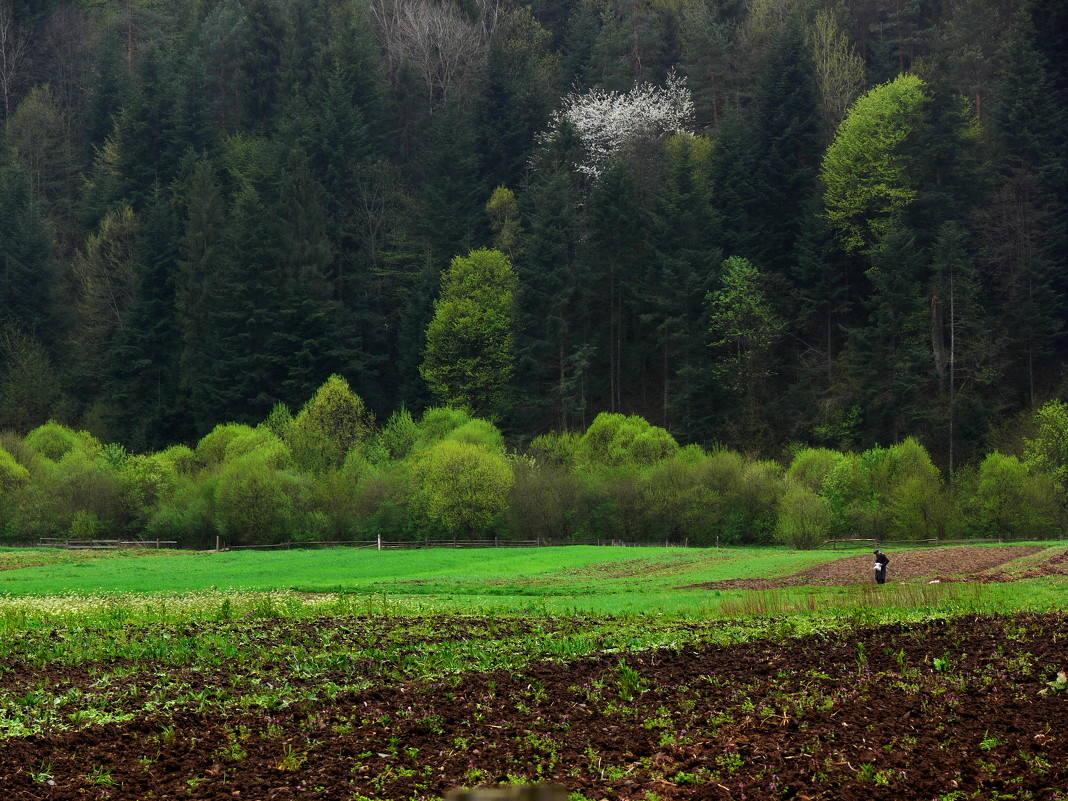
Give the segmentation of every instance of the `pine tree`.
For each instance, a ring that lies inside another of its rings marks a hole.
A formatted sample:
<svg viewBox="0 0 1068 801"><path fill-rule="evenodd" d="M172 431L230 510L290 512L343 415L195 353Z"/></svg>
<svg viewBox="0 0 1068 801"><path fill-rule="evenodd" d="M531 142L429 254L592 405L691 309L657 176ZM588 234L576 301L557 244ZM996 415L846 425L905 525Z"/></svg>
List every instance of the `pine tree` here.
<svg viewBox="0 0 1068 801"><path fill-rule="evenodd" d="M125 316L124 325L109 350L105 369L109 426L130 449L138 451L157 450L191 437L178 413L180 339L176 317L175 286L182 230L171 192L157 186L145 211L136 244L134 293Z"/></svg>
<svg viewBox="0 0 1068 801"><path fill-rule="evenodd" d="M0 138L0 311L0 324L11 324L30 334L40 337L47 347L55 344L60 333L57 323L57 303L59 299L59 283L52 257L52 242L36 201L32 195L28 178L21 164L10 153Z"/></svg>

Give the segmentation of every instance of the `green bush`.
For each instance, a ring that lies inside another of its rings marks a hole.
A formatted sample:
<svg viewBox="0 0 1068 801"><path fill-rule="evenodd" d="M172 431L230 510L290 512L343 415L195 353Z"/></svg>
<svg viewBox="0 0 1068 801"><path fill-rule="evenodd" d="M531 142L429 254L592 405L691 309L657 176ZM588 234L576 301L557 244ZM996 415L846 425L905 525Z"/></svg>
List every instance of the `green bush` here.
<svg viewBox="0 0 1068 801"><path fill-rule="evenodd" d="M419 433L415 445L416 449L431 445L441 440L449 433L472 419L467 412L458 408L444 406L427 409L422 416L419 423Z"/></svg>
<svg viewBox="0 0 1068 801"><path fill-rule="evenodd" d="M198 442L195 451L196 457L200 464L207 468L216 468L223 464L226 458L226 450L231 441L240 436L249 435L255 435L255 429L247 425L238 423L218 424Z"/></svg>
<svg viewBox="0 0 1068 801"><path fill-rule="evenodd" d="M553 432L533 438L527 451L539 464L558 465L573 469L577 465L581 439L580 435L570 432L559 433Z"/></svg>
<svg viewBox="0 0 1068 801"><path fill-rule="evenodd" d="M21 486L29 480L30 474L26 468L17 462L13 456L4 448L0 446L0 493L4 493Z"/></svg>
<svg viewBox="0 0 1068 801"><path fill-rule="evenodd" d="M378 434L378 441L385 448L389 458L397 460L405 458L411 453L420 434L420 428L408 410L404 408L392 414Z"/></svg>
<svg viewBox="0 0 1068 801"><path fill-rule="evenodd" d="M246 431L239 431L227 442L224 453L224 462L235 461L251 454L255 454L261 459L276 469L287 469L293 465L293 457L289 446L279 436L264 428L257 428Z"/></svg>
<svg viewBox="0 0 1068 801"><path fill-rule="evenodd" d="M275 468L256 452L225 464L220 471L215 511L218 529L229 545L282 543L290 538L298 527L294 524L300 513L301 481L292 474Z"/></svg>
<svg viewBox="0 0 1068 801"><path fill-rule="evenodd" d="M214 475L205 475L196 481L188 480L181 481L172 496L161 504L152 514L146 525L146 538L179 542L179 547L213 548L216 544L216 537L219 533L216 522L216 497L220 478Z"/></svg>
<svg viewBox="0 0 1068 801"><path fill-rule="evenodd" d="M1063 487L1068 483L1068 406L1058 400L1047 403L1035 412L1033 422L1036 436L1024 439L1024 453L1026 461L1032 469L1047 474Z"/></svg>
<svg viewBox="0 0 1068 801"><path fill-rule="evenodd" d="M1019 461L1016 457L1004 455L996 451L984 459L980 465L973 495L970 499L970 523L974 532L987 537L1018 539L1041 539L1055 536L1060 532L1059 489L1051 477L1044 473L1031 470L1028 464Z"/></svg>
<svg viewBox="0 0 1068 801"><path fill-rule="evenodd" d="M189 475L193 473L197 466L197 460L195 452L187 446L179 444L172 446L157 454L158 457L171 463L178 474L185 475Z"/></svg>
<svg viewBox="0 0 1068 801"><path fill-rule="evenodd" d="M601 413L595 419L581 439L578 452L581 459L587 463L597 465L621 466L626 464L651 465L676 453L680 447L666 430L651 425L643 418L636 415L626 416L616 413Z"/></svg>
<svg viewBox="0 0 1068 801"><path fill-rule="evenodd" d="M443 440L463 442L480 446L489 451L504 454L505 444L503 435L497 427L489 421L475 418L470 420L455 428L446 434Z"/></svg>
<svg viewBox="0 0 1068 801"><path fill-rule="evenodd" d="M29 447L53 461L58 461L69 453L76 451L94 457L99 453L102 447L100 442L88 432L76 432L64 425L51 421L34 429L27 434L24 440Z"/></svg>
<svg viewBox="0 0 1068 801"><path fill-rule="evenodd" d="M455 535L478 536L488 531L507 507L510 491L514 483L514 473L507 459L480 446L465 442L444 440L418 453L411 466L411 504L419 519L433 526L438 526Z"/></svg>
<svg viewBox="0 0 1068 801"><path fill-rule="evenodd" d="M788 480L805 487L815 492L819 492L823 487L825 479L843 457L842 453L825 448L804 448L795 455L785 475Z"/></svg>
<svg viewBox="0 0 1068 801"><path fill-rule="evenodd" d="M338 375L332 375L317 391L292 422L285 426L284 438L292 449L295 462L301 470L318 473L338 468L351 450L368 442L375 432L373 415L359 396L352 392L347 381Z"/></svg>
<svg viewBox="0 0 1068 801"><path fill-rule="evenodd" d="M576 538L586 522L587 499L586 488L581 478L568 470L554 464L541 465L526 459L519 459L514 465L515 482L510 493L507 514L507 525L512 537L522 540L540 539L560 542Z"/></svg>
<svg viewBox="0 0 1068 801"><path fill-rule="evenodd" d="M799 484L790 484L778 499L778 513L775 532L776 540L797 549L811 549L819 546L826 540L831 524L830 505L826 498L819 495L807 486Z"/></svg>
<svg viewBox="0 0 1068 801"><path fill-rule="evenodd" d="M644 478L642 514L646 519L645 527L655 538L678 542L688 540L695 545L713 544L722 524L722 497L705 482L705 463L708 458L699 448L688 447L649 469Z"/></svg>

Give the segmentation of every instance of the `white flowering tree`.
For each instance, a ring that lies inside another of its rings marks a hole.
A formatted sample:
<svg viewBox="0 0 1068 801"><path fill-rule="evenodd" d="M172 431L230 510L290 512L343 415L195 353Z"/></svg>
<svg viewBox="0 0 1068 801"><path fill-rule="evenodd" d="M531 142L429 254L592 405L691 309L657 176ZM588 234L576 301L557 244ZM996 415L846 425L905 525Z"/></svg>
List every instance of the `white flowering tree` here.
<svg viewBox="0 0 1068 801"><path fill-rule="evenodd" d="M646 83L638 84L624 94L596 88L584 93L571 93L564 100L562 106L551 116L549 128L542 138L542 143L547 144L556 136L563 124L569 124L584 145L585 158L578 170L594 177L598 176L604 165L628 146L638 141L657 138L686 129L693 117L694 105L684 79L671 72L664 87Z"/></svg>

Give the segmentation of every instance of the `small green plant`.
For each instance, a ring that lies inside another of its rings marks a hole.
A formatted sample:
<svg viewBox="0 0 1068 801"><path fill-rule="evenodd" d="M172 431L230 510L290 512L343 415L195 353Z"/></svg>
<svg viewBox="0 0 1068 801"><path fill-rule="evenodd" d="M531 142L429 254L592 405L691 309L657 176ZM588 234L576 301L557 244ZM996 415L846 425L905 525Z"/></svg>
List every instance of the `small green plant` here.
<svg viewBox="0 0 1068 801"><path fill-rule="evenodd" d="M283 756L277 767L280 771L294 772L301 769L307 760L307 755L298 751L290 744L283 745Z"/></svg>
<svg viewBox="0 0 1068 801"><path fill-rule="evenodd" d="M985 734L983 739L980 743L980 748L985 751L989 752L998 746L999 742L998 738L990 735L988 730Z"/></svg>
<svg viewBox="0 0 1068 801"><path fill-rule="evenodd" d="M37 771L33 770L29 771L32 781L39 783L44 783L54 778L54 768L52 763L43 759Z"/></svg>
<svg viewBox="0 0 1068 801"><path fill-rule="evenodd" d="M105 770L102 766L96 766L91 769L87 775L87 780L92 784L99 786L115 786L116 782L112 777L110 771Z"/></svg>
<svg viewBox="0 0 1068 801"><path fill-rule="evenodd" d="M936 671L943 674L948 672L950 667L949 659L944 658L935 657L932 662Z"/></svg>
<svg viewBox="0 0 1068 801"><path fill-rule="evenodd" d="M641 678L637 671L626 663L624 660L621 660L617 668L618 685L620 697L626 701L632 701L638 695L648 690L642 683Z"/></svg>

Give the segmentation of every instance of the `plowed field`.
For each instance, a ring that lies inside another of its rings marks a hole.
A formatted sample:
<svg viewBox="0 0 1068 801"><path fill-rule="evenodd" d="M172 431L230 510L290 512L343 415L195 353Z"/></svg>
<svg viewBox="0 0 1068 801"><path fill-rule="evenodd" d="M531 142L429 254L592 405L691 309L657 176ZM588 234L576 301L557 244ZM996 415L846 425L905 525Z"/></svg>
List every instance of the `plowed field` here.
<svg viewBox="0 0 1068 801"><path fill-rule="evenodd" d="M436 633L411 637L408 654L449 641L476 648L530 627L528 620L449 616L438 618L325 618L296 626L289 620L226 621L152 633L133 629L120 636L146 638L144 653L136 659L42 661L9 657L0 667L0 700L33 730L35 715L65 722L0 739L0 799L7 801L86 799L254 799L258 801L435 799L453 787L532 782L558 783L577 799L836 799L1043 799L1068 799L1068 677L1068 614L966 617L877 627L860 623L816 636L793 637L791 620L772 622L770 639L714 645L701 636L723 623L688 623L675 647L627 653L602 651L577 660L537 661L512 670L446 672L433 679L393 680L404 654L312 672L283 659L258 665L253 677L238 657L174 670L152 655L150 637L228 638L236 643L280 646L318 639L342 653L352 641L402 641L408 628ZM102 693L109 699L110 720L82 720L69 712ZM965 551L956 572L998 570L999 562ZM913 567L903 554L890 554L898 575L946 568ZM34 638L78 638L77 630L35 632ZM571 634L584 625L580 617L554 623Z"/></svg>

